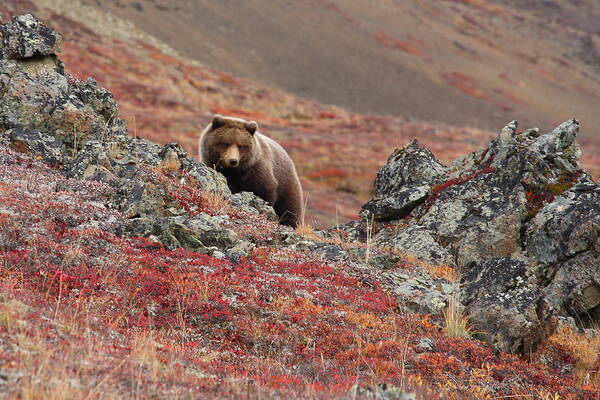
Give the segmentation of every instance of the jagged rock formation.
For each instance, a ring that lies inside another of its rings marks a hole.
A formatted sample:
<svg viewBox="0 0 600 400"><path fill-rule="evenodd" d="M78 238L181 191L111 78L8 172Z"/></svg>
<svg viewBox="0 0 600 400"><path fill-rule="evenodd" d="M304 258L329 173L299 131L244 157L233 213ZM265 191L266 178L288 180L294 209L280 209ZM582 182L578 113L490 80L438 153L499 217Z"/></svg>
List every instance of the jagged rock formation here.
<svg viewBox="0 0 600 400"><path fill-rule="evenodd" d="M428 149L420 147L417 141L413 140L404 149L398 149L390 156L386 165L379 170L375 182L375 197L364 205L361 214L364 218L371 217L378 221L396 219L408 214L411 210L423 202L431 194L432 186L440 181L445 173L445 167L439 163Z"/></svg>
<svg viewBox="0 0 600 400"><path fill-rule="evenodd" d="M571 317L577 324L586 326L600 319L600 188L579 165L580 149L576 141L579 123L571 119L544 136L536 128L518 132L516 121L509 123L488 147L458 159L446 170L428 151L413 141L403 149L396 150L378 174L374 199L365 204L361 216L388 223L376 225L373 242L381 246L389 246L430 263L451 265L462 270L462 301L471 317L475 330L485 332L483 337L505 351L529 351L555 328L557 317Z"/></svg>
<svg viewBox="0 0 600 400"><path fill-rule="evenodd" d="M129 219L117 229L120 233L149 237L171 247L183 247L190 250L214 252L220 249L238 257L246 253L251 245L239 239L230 229L224 228L222 220L201 212L188 213L173 193L168 181L161 178L161 173L179 177L180 183L189 185L205 193L228 199L231 195L223 176L192 158L176 144L159 145L146 140L129 136L124 121L118 118L118 107L111 93L104 88L100 88L91 77L83 83L71 77L65 70L63 63L56 57L61 36L27 13L1 26L2 42L0 65L0 142L11 146L19 152L33 154L59 169L68 177L105 182L116 190L106 202L106 207L120 211ZM273 218L273 210L251 193L234 196L232 204L245 212L261 213Z"/></svg>

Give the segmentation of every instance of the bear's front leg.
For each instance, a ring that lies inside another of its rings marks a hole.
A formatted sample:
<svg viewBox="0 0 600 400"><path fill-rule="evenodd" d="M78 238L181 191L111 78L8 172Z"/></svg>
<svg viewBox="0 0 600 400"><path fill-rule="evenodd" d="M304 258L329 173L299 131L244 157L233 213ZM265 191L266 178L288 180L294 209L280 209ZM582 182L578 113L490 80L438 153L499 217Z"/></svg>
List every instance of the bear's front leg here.
<svg viewBox="0 0 600 400"><path fill-rule="evenodd" d="M262 165L258 165L249 173L245 180L244 185L247 189L246 190L252 192L259 197L260 197L272 206L273 206L278 199L277 181L270 169L266 168Z"/></svg>

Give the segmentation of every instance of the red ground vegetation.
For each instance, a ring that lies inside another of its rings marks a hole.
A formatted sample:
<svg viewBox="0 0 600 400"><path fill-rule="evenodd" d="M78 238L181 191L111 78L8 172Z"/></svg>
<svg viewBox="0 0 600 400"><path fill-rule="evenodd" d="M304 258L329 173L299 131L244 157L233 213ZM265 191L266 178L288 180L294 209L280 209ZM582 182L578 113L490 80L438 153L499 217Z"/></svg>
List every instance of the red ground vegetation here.
<svg viewBox="0 0 600 400"><path fill-rule="evenodd" d="M378 42L387 47L394 49L398 49L415 56L424 57L424 52L420 47L418 42L414 39L409 41L399 39L388 33L383 31L377 31L373 33L373 38Z"/></svg>
<svg viewBox="0 0 600 400"><path fill-rule="evenodd" d="M233 397L336 398L361 395L356 389L386 383L417 391L420 399L481 399L507 396L532 398L591 399L598 395L598 386L581 384L574 375L559 372L573 358L565 348L551 347L557 361L551 367L506 354L496 354L485 344L469 339L445 338L437 318L398 312L394 299L380 288L375 275L363 280L351 267L338 263L323 264L315 255L271 247L259 247L237 263L179 249L169 250L144 238L124 238L111 233L124 217L101 206L111 188L100 183L67 179L56 170L5 148L0 148L0 198L0 367L9 381L0 398L138 398L207 396L216 398ZM180 200L208 209L218 203L179 187ZM433 339L433 350L421 353L414 349L422 338ZM261 229L267 234L276 227L265 220ZM164 175L163 179L172 180L177 189L176 177Z"/></svg>

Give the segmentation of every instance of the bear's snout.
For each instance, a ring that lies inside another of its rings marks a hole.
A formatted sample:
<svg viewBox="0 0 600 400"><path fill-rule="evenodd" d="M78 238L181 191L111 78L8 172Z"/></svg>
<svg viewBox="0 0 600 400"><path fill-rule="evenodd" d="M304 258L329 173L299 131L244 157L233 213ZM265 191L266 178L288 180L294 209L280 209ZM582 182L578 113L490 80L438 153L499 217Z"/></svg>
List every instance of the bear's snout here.
<svg viewBox="0 0 600 400"><path fill-rule="evenodd" d="M240 158L240 154L238 146L234 145L231 145L225 152L222 157L223 163L224 163L226 167L237 167L239 164Z"/></svg>

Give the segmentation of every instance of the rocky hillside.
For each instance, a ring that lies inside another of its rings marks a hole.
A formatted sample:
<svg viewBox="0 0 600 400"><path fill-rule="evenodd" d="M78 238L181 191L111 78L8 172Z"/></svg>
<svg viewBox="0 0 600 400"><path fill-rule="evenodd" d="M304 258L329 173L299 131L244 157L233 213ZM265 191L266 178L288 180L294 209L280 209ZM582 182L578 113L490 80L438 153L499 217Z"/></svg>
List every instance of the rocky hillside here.
<svg viewBox="0 0 600 400"><path fill-rule="evenodd" d="M578 121L569 120L548 134L535 129L519 131L513 121L492 142L444 167L429 150L414 142L394 152L376 177L374 197L363 208L362 219L321 232L304 227L296 231L276 224L272 208L250 193L230 194L223 177L188 155L177 143L160 145L128 132L112 94L90 78L82 82L70 75L58 55L61 35L30 15L18 16L0 26L0 399L245 398L470 399L517 398L550 399L594 399L600 396L600 337L594 328L599 320L600 187L579 164Z"/></svg>
<svg viewBox="0 0 600 400"><path fill-rule="evenodd" d="M469 127L475 125L467 112L452 112L458 121L455 125L427 122L438 118L428 114L423 121L415 120L411 108L404 108L403 116L378 116L359 114L298 97L266 85L245 79L250 74L232 75L210 67L211 63L201 64L173 49L178 43L170 41L149 23L132 24L133 16L122 15L117 10L132 12L141 18L147 12L161 12L155 15L168 23L173 18L187 18L186 14L171 7L169 12L156 9L170 6L161 2L142 3L143 12L128 6L126 1L82 4L79 0L7 0L0 2L0 12L6 18L26 12L32 12L64 35L61 58L73 76L83 80L90 76L113 93L119 104L120 115L127 124L132 135L145 138L163 144L175 141L192 156L196 155L197 134L215 112L257 120L265 131L283 144L296 162L308 200L307 224L323 228L355 218L361 206L372 195L373 177L390 152L416 138L431 150L441 162L446 163L463 154L485 146L506 122L516 118L510 113L490 114L480 110L480 119L494 127L493 132ZM566 114L552 113L557 120L548 121L532 112L523 111L526 117L550 130L564 118L579 117L583 127L580 142L583 149L582 164L595 176L600 175L600 140L592 134L595 125L574 99L567 99L563 104L570 104ZM441 106L431 107L431 102L441 91L436 89L433 93L419 90L419 95L399 96L411 104L426 104L428 110L442 110ZM370 38L366 43L385 48L384 55L396 54L403 59L412 56L393 47L386 47ZM454 87L452 99L443 104L460 104L465 94ZM560 98L557 93L534 95L535 100ZM522 84L501 86L506 90L523 91ZM511 59L505 72L512 74L516 60ZM321 6L309 8L329 14L333 11ZM478 67L489 56L487 52L474 65ZM379 89L371 85L364 93L376 93ZM480 18L495 18L493 14L480 12ZM513 108L517 111L530 104L530 100ZM429 17L441 16L439 12L426 12ZM397 81L406 83L415 80L411 78ZM495 62L493 68L508 64ZM561 69L560 76L571 76ZM182 40L189 35L176 35ZM216 2L214 8L226 3ZM525 28L538 24L523 24ZM584 104L596 104L591 99ZM481 92L477 85L472 90ZM435 4L453 4L443 1ZM294 6L305 3L297 1Z"/></svg>

